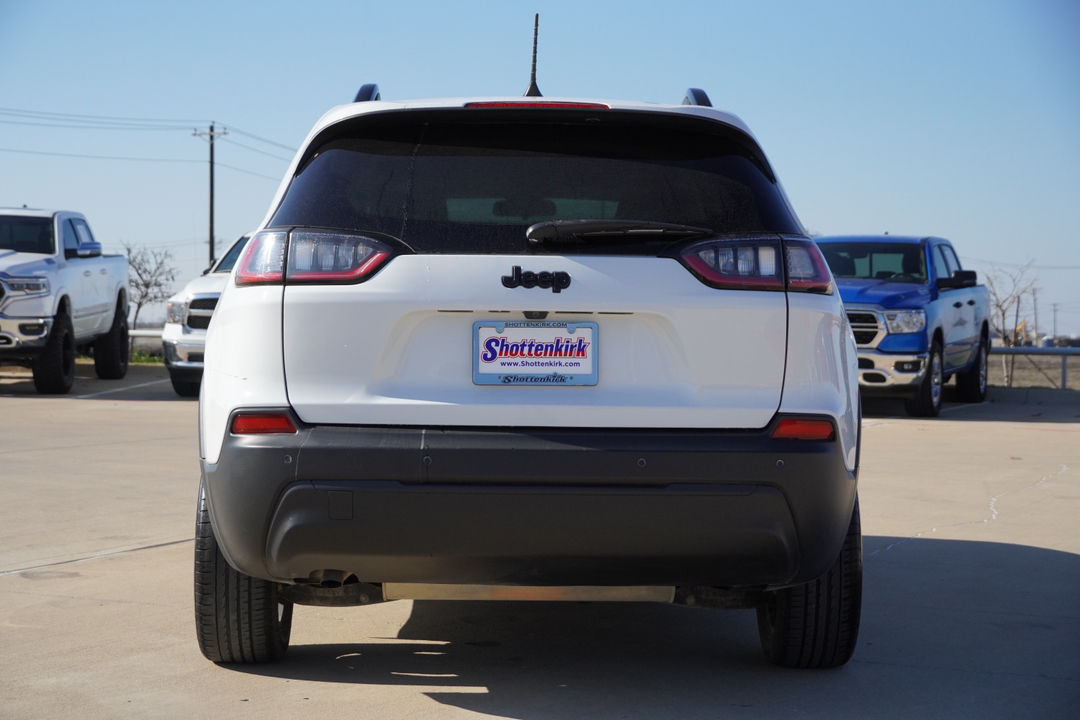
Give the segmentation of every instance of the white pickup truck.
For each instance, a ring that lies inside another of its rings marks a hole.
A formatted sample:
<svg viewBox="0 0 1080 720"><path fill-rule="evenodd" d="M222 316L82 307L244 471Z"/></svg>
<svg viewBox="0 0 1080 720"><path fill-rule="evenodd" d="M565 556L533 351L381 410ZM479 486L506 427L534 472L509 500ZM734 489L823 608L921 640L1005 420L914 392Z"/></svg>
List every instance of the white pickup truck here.
<svg viewBox="0 0 1080 720"><path fill-rule="evenodd" d="M102 255L102 246L94 239L84 215L75 212L22 209L0 209L0 364L16 364L32 367L35 387L40 393L65 394L74 383L76 350L81 347L93 353L98 378L123 379L128 369L127 281L128 261L123 255Z"/></svg>

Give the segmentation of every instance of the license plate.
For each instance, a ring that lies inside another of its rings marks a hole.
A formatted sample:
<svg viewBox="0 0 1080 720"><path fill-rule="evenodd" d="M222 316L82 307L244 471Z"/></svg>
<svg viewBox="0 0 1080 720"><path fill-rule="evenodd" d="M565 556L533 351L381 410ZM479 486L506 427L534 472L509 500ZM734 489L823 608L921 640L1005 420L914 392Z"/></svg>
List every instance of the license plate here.
<svg viewBox="0 0 1080 720"><path fill-rule="evenodd" d="M593 322L524 321L520 322L480 321L474 323L473 358L473 382L479 385L544 385L548 386L597 385L597 324Z"/></svg>

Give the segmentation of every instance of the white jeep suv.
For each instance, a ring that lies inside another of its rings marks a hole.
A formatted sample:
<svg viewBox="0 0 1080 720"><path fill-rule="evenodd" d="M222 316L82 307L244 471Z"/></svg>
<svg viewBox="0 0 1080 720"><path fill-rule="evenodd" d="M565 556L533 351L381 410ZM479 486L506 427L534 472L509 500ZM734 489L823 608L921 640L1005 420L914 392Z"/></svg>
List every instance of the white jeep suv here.
<svg viewBox="0 0 1080 720"><path fill-rule="evenodd" d="M201 650L215 662L266 662L287 650L294 604L355 605L394 599L448 599L651 601L706 607L756 608L762 644L770 661L789 667L830 667L845 664L855 647L861 603L861 539L856 492L859 430L856 348L828 268L792 210L760 146L740 119L710 107L699 89L680 105L537 98L357 102L330 110L313 128L223 292L208 332L200 408L202 479L197 523L196 624Z"/></svg>

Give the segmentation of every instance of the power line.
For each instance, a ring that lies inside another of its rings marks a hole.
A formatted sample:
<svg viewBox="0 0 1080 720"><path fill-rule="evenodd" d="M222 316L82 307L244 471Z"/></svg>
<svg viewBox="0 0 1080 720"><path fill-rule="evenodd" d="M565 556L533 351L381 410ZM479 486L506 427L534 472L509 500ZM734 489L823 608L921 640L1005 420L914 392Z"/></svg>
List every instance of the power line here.
<svg viewBox="0 0 1080 720"><path fill-rule="evenodd" d="M216 165L221 167L247 174L275 181L275 182L279 182L283 179L280 177L270 176L262 174L236 167L217 162Z"/></svg>
<svg viewBox="0 0 1080 720"><path fill-rule="evenodd" d="M154 162L189 163L203 163L203 160L163 158L147 158L80 154L39 151L5 148L0 148L0 152L75 158L126 161ZM239 172L280 182L281 177L269 176L219 162L217 165Z"/></svg>
<svg viewBox="0 0 1080 720"><path fill-rule="evenodd" d="M227 129L238 134L285 149L296 153L297 148L292 147L266 139L239 129L234 126L228 125Z"/></svg>
<svg viewBox="0 0 1080 720"><path fill-rule="evenodd" d="M46 111L39 111L0 107L0 113L7 114L61 118L107 121L115 121L145 123L180 123L187 124L194 123L199 124L208 122L204 119L169 119L137 118L66 113L62 113Z"/></svg>
<svg viewBox="0 0 1080 720"><path fill-rule="evenodd" d="M51 123L45 122L33 122L13 120L0 120L1 124L30 126L35 127L47 127L69 129L104 130L126 130L149 131L164 131L187 130L187 126L153 126L119 125L90 124L80 125Z"/></svg>
<svg viewBox="0 0 1080 720"><path fill-rule="evenodd" d="M291 162L292 158L286 158L239 143L233 140L223 138L223 141L236 146L280 160L287 162Z"/></svg>
<svg viewBox="0 0 1080 720"><path fill-rule="evenodd" d="M158 162L189 163L200 163L203 161L191 159L153 158L142 158L136 157L114 156L94 155L40 151L4 148L0 148L0 151L14 153L90 159L118 160L125 161ZM239 168L230 168L235 169L239 170Z"/></svg>

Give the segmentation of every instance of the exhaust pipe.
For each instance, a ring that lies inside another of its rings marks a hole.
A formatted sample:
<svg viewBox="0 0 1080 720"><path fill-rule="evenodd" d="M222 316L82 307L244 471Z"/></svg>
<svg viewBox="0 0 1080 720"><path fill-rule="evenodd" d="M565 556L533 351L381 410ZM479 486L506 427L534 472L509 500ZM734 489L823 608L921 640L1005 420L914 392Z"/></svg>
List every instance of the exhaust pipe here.
<svg viewBox="0 0 1080 720"><path fill-rule="evenodd" d="M323 588L332 589L337 589L342 587L347 576L345 572L338 570L329 570L317 571L312 574L312 579Z"/></svg>

